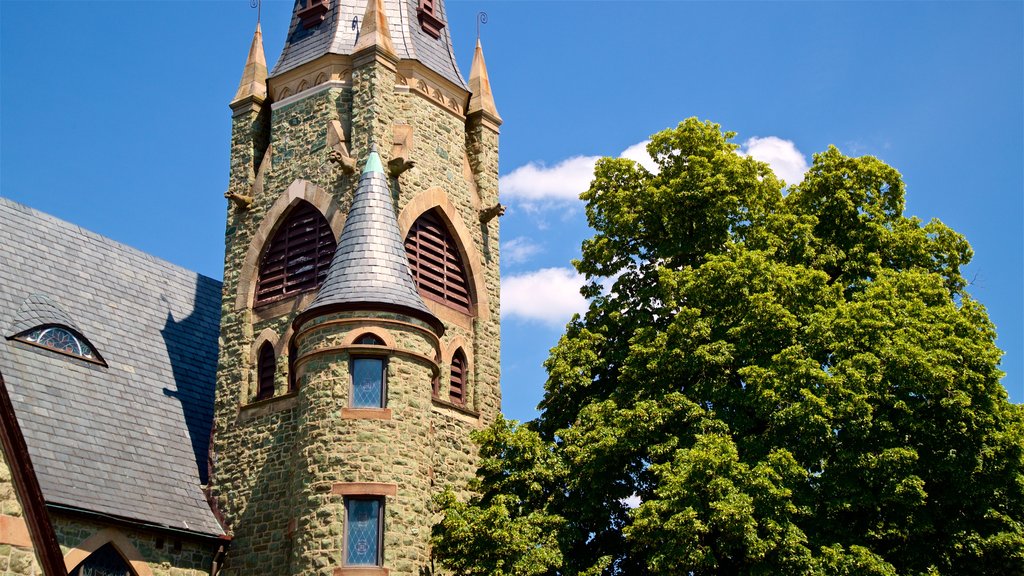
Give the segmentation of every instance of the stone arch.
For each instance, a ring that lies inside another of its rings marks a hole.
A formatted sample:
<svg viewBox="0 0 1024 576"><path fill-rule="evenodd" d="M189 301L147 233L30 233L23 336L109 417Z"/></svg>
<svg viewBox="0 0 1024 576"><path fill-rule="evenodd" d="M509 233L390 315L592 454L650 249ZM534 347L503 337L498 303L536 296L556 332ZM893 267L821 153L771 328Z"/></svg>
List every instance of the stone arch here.
<svg viewBox="0 0 1024 576"><path fill-rule="evenodd" d="M286 213L299 202L305 201L317 208L328 222L336 238L340 237L345 218L334 199L328 191L312 183L302 179L296 179L277 199L266 212L260 225L252 237L241 268L236 289L235 309L240 310L252 307L254 301L256 280L258 276L259 259L265 247L276 231Z"/></svg>
<svg viewBox="0 0 1024 576"><path fill-rule="evenodd" d="M458 210L452 203L442 188L434 186L419 194L407 203L401 212L398 219L399 228L404 241L416 219L428 210L437 209L453 236L457 245L466 270L474 304L475 316L482 320L489 320L489 302L484 271L480 256L473 243L471 235Z"/></svg>
<svg viewBox="0 0 1024 576"><path fill-rule="evenodd" d="M368 325L361 325L349 331L341 342L343 346L353 345L356 339L368 333L378 337L384 341L384 345L390 348L397 348L397 342L394 336L389 331L378 326Z"/></svg>
<svg viewBox="0 0 1024 576"><path fill-rule="evenodd" d="M67 552L64 557L65 568L69 573L95 551L107 544L111 544L128 563L137 576L153 576L153 572L143 558L141 554L131 543L125 534L116 528L106 528L95 533Z"/></svg>
<svg viewBox="0 0 1024 576"><path fill-rule="evenodd" d="M249 363L247 369L241 371L242 384L239 388L239 402L243 405L252 401L257 395L258 381L258 376L254 376L257 370L259 353L264 343L270 343L274 350L276 362L280 368L282 359L286 356L286 345L290 338L293 328L289 323L283 337L271 328L264 328L253 341L249 353Z"/></svg>

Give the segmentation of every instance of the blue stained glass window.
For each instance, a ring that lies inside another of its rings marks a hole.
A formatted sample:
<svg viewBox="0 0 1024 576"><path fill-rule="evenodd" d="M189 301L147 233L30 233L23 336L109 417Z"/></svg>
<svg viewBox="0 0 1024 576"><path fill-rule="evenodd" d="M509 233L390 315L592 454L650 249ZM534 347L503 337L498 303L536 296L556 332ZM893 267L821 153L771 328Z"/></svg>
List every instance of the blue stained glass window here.
<svg viewBox="0 0 1024 576"><path fill-rule="evenodd" d="M52 349L89 360L100 362L98 356L90 345L70 330L60 326L48 326L34 329L21 335L18 339L43 347Z"/></svg>
<svg viewBox="0 0 1024 576"><path fill-rule="evenodd" d="M380 565L381 561L380 549L382 525L381 518L381 501L377 499L347 499L346 504L347 511L346 518L346 543L345 563L349 565L368 565L373 566Z"/></svg>
<svg viewBox="0 0 1024 576"><path fill-rule="evenodd" d="M352 377L353 381L351 406L358 408L379 408L384 406L384 371L385 363L383 358L371 357L357 357L352 360Z"/></svg>

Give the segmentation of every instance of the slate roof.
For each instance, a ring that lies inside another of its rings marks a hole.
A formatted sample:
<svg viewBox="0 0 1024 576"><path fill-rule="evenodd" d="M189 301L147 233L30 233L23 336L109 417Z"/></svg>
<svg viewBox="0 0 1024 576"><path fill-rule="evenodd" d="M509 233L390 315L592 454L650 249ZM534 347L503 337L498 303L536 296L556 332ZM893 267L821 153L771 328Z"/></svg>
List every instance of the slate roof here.
<svg viewBox="0 0 1024 576"><path fill-rule="evenodd" d="M0 197L0 343L0 366L46 502L207 535L224 534L200 490L205 477L217 361L221 287L220 283L12 201ZM104 367L10 339L36 323L66 323L88 339L108 365Z"/></svg>
<svg viewBox="0 0 1024 576"><path fill-rule="evenodd" d="M309 29L303 28L298 17L294 12L285 46L271 74L275 76L325 54L350 54L358 38L358 33L368 0L332 0L330 8L323 22ZM417 18L418 0L384 0L385 10L395 51L399 58L417 60L458 86L466 88L466 83L459 70L453 50L448 25L441 30L440 38L434 38L422 30ZM441 21L448 22L444 0L436 0L435 5ZM296 1L295 13L300 7L300 1Z"/></svg>
<svg viewBox="0 0 1024 576"><path fill-rule="evenodd" d="M401 307L419 312L431 318L435 318L424 303L417 290L408 265L408 258L398 226L392 198L380 158L374 145L371 151L354 195L353 201L327 275L316 297L304 313L322 307L345 304L381 304Z"/></svg>

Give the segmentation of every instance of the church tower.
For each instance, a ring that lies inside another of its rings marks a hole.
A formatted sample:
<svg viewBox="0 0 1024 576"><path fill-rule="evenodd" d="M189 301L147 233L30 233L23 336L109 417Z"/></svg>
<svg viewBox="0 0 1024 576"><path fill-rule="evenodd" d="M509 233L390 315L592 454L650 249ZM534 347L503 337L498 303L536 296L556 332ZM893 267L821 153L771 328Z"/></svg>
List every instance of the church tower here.
<svg viewBox="0 0 1024 576"><path fill-rule="evenodd" d="M209 495L232 540L222 572L228 575L416 575L445 572L432 561L429 540L436 514L430 498L447 486L462 488L475 472L476 452L468 434L492 422L500 410L499 364L498 137L500 123L478 41L468 84L456 66L443 0L297 0L285 46L273 70L268 72L258 25L234 100L220 347Z"/></svg>

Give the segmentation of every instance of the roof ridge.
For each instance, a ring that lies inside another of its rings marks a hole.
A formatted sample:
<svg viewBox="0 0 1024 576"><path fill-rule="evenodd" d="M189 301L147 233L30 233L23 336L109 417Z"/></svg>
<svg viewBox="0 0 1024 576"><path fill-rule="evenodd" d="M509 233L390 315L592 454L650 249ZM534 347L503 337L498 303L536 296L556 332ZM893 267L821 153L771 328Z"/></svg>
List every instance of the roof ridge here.
<svg viewBox="0 0 1024 576"><path fill-rule="evenodd" d="M145 251L124 242L117 240L54 215L32 207L7 197L0 196L0 204L14 210L29 214L41 220L49 222L54 225L74 230L95 240L110 243L124 250L135 254L158 264L162 264L174 269L206 278L223 285L223 281L206 275L161 257Z"/></svg>

